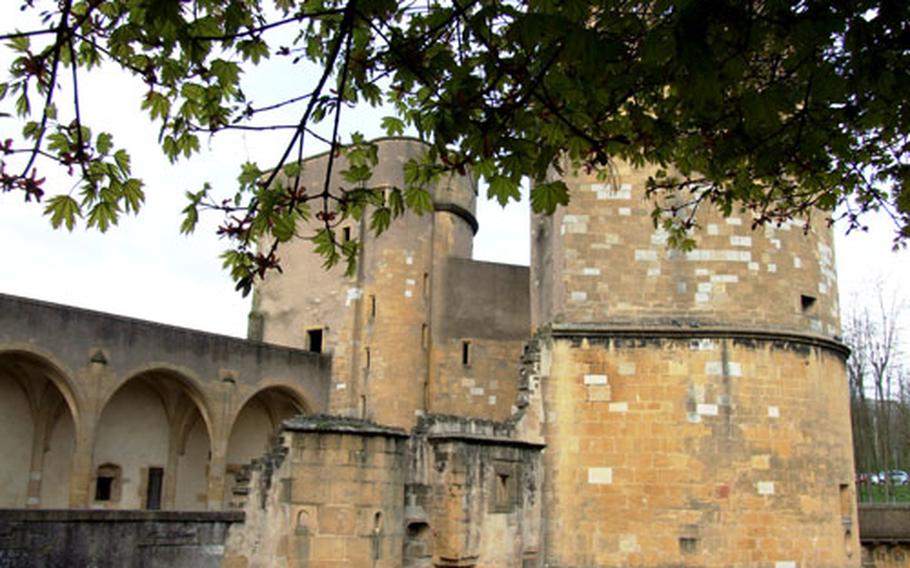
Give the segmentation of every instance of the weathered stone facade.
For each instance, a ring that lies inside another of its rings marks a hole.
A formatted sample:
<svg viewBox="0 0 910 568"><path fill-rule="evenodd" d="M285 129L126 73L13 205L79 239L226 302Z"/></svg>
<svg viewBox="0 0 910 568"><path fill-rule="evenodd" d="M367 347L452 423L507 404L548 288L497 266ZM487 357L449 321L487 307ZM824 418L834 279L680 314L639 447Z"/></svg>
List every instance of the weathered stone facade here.
<svg viewBox="0 0 910 568"><path fill-rule="evenodd" d="M752 230L750 217L701 211L697 250L686 253L668 249L664 232L654 229L644 192L647 173L620 165L608 176L569 177L573 201L553 216L533 220L531 269L471 261L475 188L468 178L451 177L433 189L434 212L421 216L407 213L379 238L368 233L366 222L338 226L340 238L359 238L363 246L357 274L347 278L339 267L325 272L307 242L292 243L282 251L284 273L272 275L256 288L248 342L236 341L229 353L205 348L189 337L167 357L191 362L140 366L170 371L141 375L143 387L158 393L164 416L156 422L164 458L136 457L120 485L133 495L114 502L97 480L122 463L99 456L98 441L74 453L69 506L142 507L154 467L164 474L164 508L181 508L202 478L203 508L242 507L246 522L232 529L225 548L224 566L593 567L645 566L858 567L862 561L855 501L844 348L840 341L831 233L822 222ZM18 361L38 357L79 423L106 413L104 402L136 376L113 355L122 349L138 359L161 360L157 339L119 329L112 333L92 328L85 332L72 363L53 364L55 345L68 339L0 329L0 387L29 393L36 366ZM419 141L395 138L378 141L380 163L370 184L400 187L402 162L424 151ZM21 460L34 463L49 439L39 411ZM302 185L322 184L326 156L305 161ZM119 419L152 403L138 390L120 404ZM208 438L186 435L195 408L208 426ZM13 485L27 478L35 466L0 467ZM9 505L47 507L44 501L23 503L29 484ZM72 387L50 370L86 377ZM258 395L260 414L238 415ZM279 359L297 374L265 369ZM195 463L195 475L181 473L180 459ZM6 404L26 421L28 405ZM246 352L264 358L247 366ZM14 321L6 328L29 329Z"/></svg>

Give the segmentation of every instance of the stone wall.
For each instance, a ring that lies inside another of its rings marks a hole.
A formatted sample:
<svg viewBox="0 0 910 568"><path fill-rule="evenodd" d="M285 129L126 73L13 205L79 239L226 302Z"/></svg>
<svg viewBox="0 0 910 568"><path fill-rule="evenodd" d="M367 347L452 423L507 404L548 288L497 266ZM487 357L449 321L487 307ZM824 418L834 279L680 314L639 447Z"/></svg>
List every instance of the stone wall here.
<svg viewBox="0 0 910 568"><path fill-rule="evenodd" d="M404 489L406 481L406 437L403 432L354 419L318 416L286 420L281 442L271 456L257 463L250 479L250 488L245 510L248 518L243 530L231 533L225 567L256 567L267 568L284 566L314 568L351 567L400 568L404 525Z"/></svg>
<svg viewBox="0 0 910 568"><path fill-rule="evenodd" d="M507 419L515 410L518 378L518 364L530 331L528 267L481 262L450 257L445 263L439 323L435 325L434 333L430 403L429 412L499 420Z"/></svg>
<svg viewBox="0 0 910 568"><path fill-rule="evenodd" d="M222 562L225 542L232 526L243 522L243 513L236 512L68 511L44 511L0 510L0 568L14 568L90 566L98 568L142 567L147 568L218 568Z"/></svg>

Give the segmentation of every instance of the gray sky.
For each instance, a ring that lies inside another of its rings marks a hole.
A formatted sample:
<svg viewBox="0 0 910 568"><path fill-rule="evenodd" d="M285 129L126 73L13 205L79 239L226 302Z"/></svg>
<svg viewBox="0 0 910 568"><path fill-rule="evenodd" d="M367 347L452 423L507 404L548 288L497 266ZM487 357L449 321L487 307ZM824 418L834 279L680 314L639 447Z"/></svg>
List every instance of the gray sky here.
<svg viewBox="0 0 910 568"><path fill-rule="evenodd" d="M132 155L134 174L146 181L147 203L138 218L126 217L105 235L78 229L73 233L52 230L39 205L23 203L21 194L0 194L0 292L14 294L231 335L244 335L249 302L236 293L217 256L226 245L215 237L216 216L204 219L194 236L179 236L180 211L185 204L184 191L199 189L206 180L230 188L243 160L255 160L264 168L281 152L287 139L285 134L225 133L203 142L203 154L171 166L156 147L157 132L139 109L143 86L115 71L105 69L82 80L82 114L88 124L113 132L116 145L126 146ZM890 252L892 229L884 219L873 219L870 232L843 237L842 227L837 227L837 250L842 306L850 306L852 295L862 297L873 279L880 278L897 290L910 278L910 254ZM475 258L526 265L529 257L527 201L509 206L504 212L497 204L481 201L477 212L481 227L475 245ZM248 96L260 103L273 102L298 91L314 78L305 68L295 68L290 76L286 70L254 71L245 83ZM377 124L382 113L358 113L351 122L368 137L383 135ZM0 22L19 22L18 1L0 5ZM21 128L15 120L0 118L0 141ZM48 184L67 192L74 180L58 175L49 178ZM62 90L58 102L65 113L69 98ZM11 100L0 102L0 111L10 111Z"/></svg>

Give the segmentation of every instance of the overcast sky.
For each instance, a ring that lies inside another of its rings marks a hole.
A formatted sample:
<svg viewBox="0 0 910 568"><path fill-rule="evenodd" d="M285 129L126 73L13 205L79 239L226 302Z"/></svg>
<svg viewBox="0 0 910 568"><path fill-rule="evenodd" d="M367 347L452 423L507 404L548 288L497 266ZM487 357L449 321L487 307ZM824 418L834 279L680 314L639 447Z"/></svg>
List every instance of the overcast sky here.
<svg viewBox="0 0 910 568"><path fill-rule="evenodd" d="M0 195L0 292L19 295L231 335L244 336L249 305L234 289L217 256L227 246L213 235L217 218L204 219L194 236L179 236L180 211L185 204L184 191L199 189L205 181L230 188L242 162L252 159L267 168L287 142L286 134L222 134L203 142L203 154L171 166L156 147L156 132L139 109L143 86L115 71L104 69L83 80L82 113L88 123L114 133L115 144L128 147L133 159L134 174L146 181L147 203L138 218L126 217L105 235L78 229L72 233L51 229L40 205L23 203L21 193ZM837 227L837 250L842 306L849 306L851 295L863 295L875 278L882 278L894 290L910 279L910 254L890 252L893 229L883 219L873 219L870 232L843 237L843 227ZM498 205L480 200L478 211L480 230L475 245L475 258L526 265L529 258L528 216L527 203L513 204L503 211ZM245 84L248 96L260 104L279 100L283 94L293 94L313 78L301 68L292 76L285 71L254 72ZM382 135L377 123L380 115L358 114L352 122L368 137ZM0 141L19 132L18 121L0 117ZM48 178L55 190L68 191L74 180L59 175ZM18 13L6 1L0 9L0 22L17 21ZM9 51L0 56L0 73L5 73ZM59 93L61 110L67 108L68 95ZM0 111L10 111L11 101L2 101ZM313 145L313 153L323 149Z"/></svg>

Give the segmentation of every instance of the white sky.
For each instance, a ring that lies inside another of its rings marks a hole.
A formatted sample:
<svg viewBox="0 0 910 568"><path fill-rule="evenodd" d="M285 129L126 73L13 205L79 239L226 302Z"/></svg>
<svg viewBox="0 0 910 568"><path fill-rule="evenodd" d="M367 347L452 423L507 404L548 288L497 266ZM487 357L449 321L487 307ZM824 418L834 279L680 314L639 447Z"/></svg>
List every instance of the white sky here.
<svg viewBox="0 0 910 568"><path fill-rule="evenodd" d="M287 138L286 134L227 133L203 142L203 154L176 165L169 164L156 145L157 132L139 109L144 86L106 69L82 80L82 114L88 124L114 133L115 144L127 147L133 159L134 174L145 181L146 203L138 218L125 218L104 236L78 228L74 233L51 229L47 218L41 215L42 206L23 203L21 193L0 195L0 292L13 294L230 335L245 336L248 301L235 291L217 256L227 246L214 235L216 216L203 220L194 236L179 236L180 211L185 205L184 191L199 189L206 180L230 188L242 161L257 159L264 168L279 154ZM883 278L892 289L901 290L904 282L910 280L910 254L890 252L893 229L882 219L874 219L869 234L853 234L844 239L842 228L837 228L837 255L842 305L846 308L852 295L862 296L874 278ZM475 258L526 265L529 258L529 218L526 201L503 210L496 204L479 200L478 213L480 228L475 244ZM251 75L246 94L260 104L281 100L281 91L293 93L314 78L303 68L291 75L284 71ZM352 121L367 137L380 136L379 115L359 114ZM0 140L19 134L20 124L14 119L0 118ZM18 21L17 1L0 5L0 22ZM72 182L58 175L47 182L66 192ZM7 50L0 50L0 73L5 73ZM10 100L0 103L0 111L10 111ZM67 108L65 92L60 94L61 111Z"/></svg>

